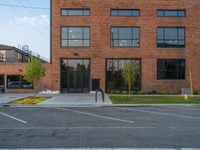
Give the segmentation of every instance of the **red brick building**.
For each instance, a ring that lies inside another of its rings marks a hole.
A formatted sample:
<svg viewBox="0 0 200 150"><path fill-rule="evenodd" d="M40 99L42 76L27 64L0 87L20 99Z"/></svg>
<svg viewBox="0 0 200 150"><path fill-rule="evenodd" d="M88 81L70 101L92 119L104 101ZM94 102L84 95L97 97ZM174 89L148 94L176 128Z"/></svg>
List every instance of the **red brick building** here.
<svg viewBox="0 0 200 150"><path fill-rule="evenodd" d="M98 80L91 80L94 79L99 79L100 88L108 92L115 90L124 90L128 88L123 82L121 75L121 71L127 60L132 60L138 66L139 70L138 78L133 86L133 90L136 89L147 91L152 90L170 90L181 91L181 88L190 87L189 76L190 71L192 75L193 87L196 90L200 89L200 34L200 19L199 15L200 5L200 1L176 0L146 0L144 1L138 0L69 0L51 0L51 14L52 18L51 23L51 44L52 66L52 86L53 90L58 90L64 92L89 92L93 86L98 86Z"/></svg>

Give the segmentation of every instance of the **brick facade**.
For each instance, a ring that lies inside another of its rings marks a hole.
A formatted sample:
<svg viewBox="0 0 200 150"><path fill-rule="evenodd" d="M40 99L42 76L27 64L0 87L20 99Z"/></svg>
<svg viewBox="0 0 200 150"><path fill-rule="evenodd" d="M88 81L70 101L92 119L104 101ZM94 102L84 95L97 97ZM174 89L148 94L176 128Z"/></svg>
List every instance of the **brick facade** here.
<svg viewBox="0 0 200 150"><path fill-rule="evenodd" d="M52 38L52 86L53 90L60 90L60 58L91 58L91 76L98 78L100 78L100 85L103 90L105 90L105 69L106 58L140 58L142 62L141 77L141 86L142 90L173 90L180 91L182 87L189 87L189 77L188 72L190 69L192 73L193 85L195 90L200 89L200 79L199 81L200 68L200 17L199 17L200 3L199 1L177 0L119 0L68 0L52 0ZM60 26L90 26L91 40L90 48L61 48L60 43ZM140 48L110 48L110 32L111 26L136 26L140 27ZM170 48L157 48L156 41L156 31L157 27L186 27L186 46L184 49ZM157 59L186 59L186 80L157 80ZM187 16L182 18L170 17L156 17L156 9L186 9ZM91 16L60 16L60 8L91 8ZM140 9L140 17L118 17L110 16L110 12L111 8L120 9Z"/></svg>
<svg viewBox="0 0 200 150"><path fill-rule="evenodd" d="M33 91L33 89L23 89L25 88L19 89L8 89L7 86L7 82L6 84L7 79L7 75L23 75L25 71L25 65L27 64L21 63L5 63L1 63L0 66L0 75L4 75L5 85L5 92L8 93L32 93ZM38 85L37 90L38 92L44 90L51 89L51 65L49 64L44 64L45 70L46 70L46 74L44 78L42 79Z"/></svg>

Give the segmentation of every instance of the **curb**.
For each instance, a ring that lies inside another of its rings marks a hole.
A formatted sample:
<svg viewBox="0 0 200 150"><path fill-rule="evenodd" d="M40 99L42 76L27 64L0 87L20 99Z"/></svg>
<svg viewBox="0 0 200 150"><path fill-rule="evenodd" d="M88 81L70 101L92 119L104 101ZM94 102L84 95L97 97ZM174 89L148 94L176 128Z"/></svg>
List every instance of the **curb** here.
<svg viewBox="0 0 200 150"><path fill-rule="evenodd" d="M52 105L44 104L28 105L22 105L6 104L0 104L0 107L10 107L27 108L46 108L50 107L48 108L61 107L145 107L162 106L200 106L200 104L82 104L78 105L68 104L50 104Z"/></svg>

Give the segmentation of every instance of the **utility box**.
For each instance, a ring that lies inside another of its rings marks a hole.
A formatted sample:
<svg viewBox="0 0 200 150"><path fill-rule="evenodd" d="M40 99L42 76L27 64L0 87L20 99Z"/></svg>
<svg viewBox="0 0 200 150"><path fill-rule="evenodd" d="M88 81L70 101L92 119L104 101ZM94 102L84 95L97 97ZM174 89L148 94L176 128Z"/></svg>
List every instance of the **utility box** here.
<svg viewBox="0 0 200 150"><path fill-rule="evenodd" d="M95 90L100 89L100 79L92 79L92 91L97 91Z"/></svg>

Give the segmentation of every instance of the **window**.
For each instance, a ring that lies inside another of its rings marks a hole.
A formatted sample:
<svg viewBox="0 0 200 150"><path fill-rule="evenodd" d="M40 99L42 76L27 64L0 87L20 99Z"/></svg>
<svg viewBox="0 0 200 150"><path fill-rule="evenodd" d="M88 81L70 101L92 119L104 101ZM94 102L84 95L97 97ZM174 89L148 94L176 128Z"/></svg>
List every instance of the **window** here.
<svg viewBox="0 0 200 150"><path fill-rule="evenodd" d="M184 10L157 10L157 16L160 17L185 17L186 15L186 11Z"/></svg>
<svg viewBox="0 0 200 150"><path fill-rule="evenodd" d="M89 47L90 45L90 28L88 27L62 27L61 30L61 46L64 47Z"/></svg>
<svg viewBox="0 0 200 150"><path fill-rule="evenodd" d="M108 93L112 93L112 91L119 91L128 90L128 88L122 76L122 71L124 64L125 64L129 61L133 61L136 65L138 70L138 74L137 79L133 84L132 86L132 90L139 90L140 88L140 59L107 59L106 63L107 67L106 68L106 90Z"/></svg>
<svg viewBox="0 0 200 150"><path fill-rule="evenodd" d="M111 30L111 47L136 47L136 48L140 46L140 28L138 27L112 27Z"/></svg>
<svg viewBox="0 0 200 150"><path fill-rule="evenodd" d="M185 28L169 28L165 27L163 28L157 28L157 47L160 48L185 48Z"/></svg>
<svg viewBox="0 0 200 150"><path fill-rule="evenodd" d="M19 62L23 62L23 54L19 53L16 53L17 57L17 61Z"/></svg>
<svg viewBox="0 0 200 150"><path fill-rule="evenodd" d="M61 15L64 16L90 16L90 9L63 9L65 8L61 9Z"/></svg>
<svg viewBox="0 0 200 150"><path fill-rule="evenodd" d="M82 93L82 92L86 93L90 91L90 70L90 60L88 59L61 59L61 91L63 92L74 93Z"/></svg>
<svg viewBox="0 0 200 150"><path fill-rule="evenodd" d="M134 17L140 16L140 10L138 9L112 9L111 12L111 16L133 16L131 17L135 16Z"/></svg>
<svg viewBox="0 0 200 150"><path fill-rule="evenodd" d="M2 55L0 52L0 62L5 62L5 58L3 53Z"/></svg>
<svg viewBox="0 0 200 150"><path fill-rule="evenodd" d="M7 88L11 89L18 88L33 88L33 85L32 84L27 82L28 81L23 80L23 76L19 75L8 75L7 78Z"/></svg>
<svg viewBox="0 0 200 150"><path fill-rule="evenodd" d="M6 56L6 51L4 50L0 50L0 62L5 62L6 61L5 54Z"/></svg>
<svg viewBox="0 0 200 150"><path fill-rule="evenodd" d="M157 79L160 80L164 79L171 80L169 79L176 80L180 80L185 79L185 60L183 59L161 59L157 60Z"/></svg>
<svg viewBox="0 0 200 150"><path fill-rule="evenodd" d="M1 75L0 73L0 93L1 93L5 92L5 88L4 75Z"/></svg>

